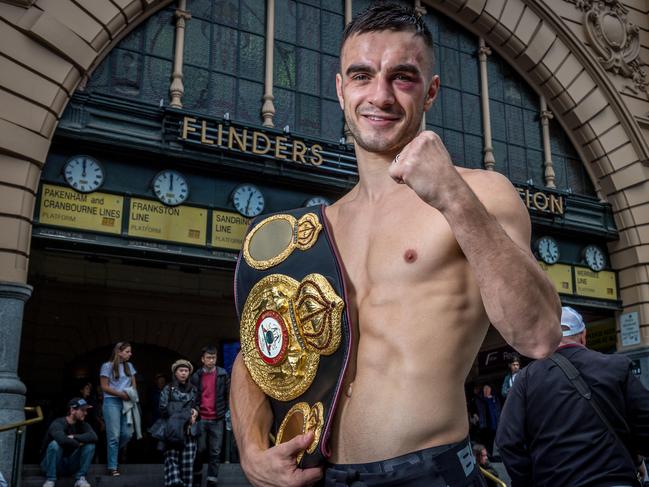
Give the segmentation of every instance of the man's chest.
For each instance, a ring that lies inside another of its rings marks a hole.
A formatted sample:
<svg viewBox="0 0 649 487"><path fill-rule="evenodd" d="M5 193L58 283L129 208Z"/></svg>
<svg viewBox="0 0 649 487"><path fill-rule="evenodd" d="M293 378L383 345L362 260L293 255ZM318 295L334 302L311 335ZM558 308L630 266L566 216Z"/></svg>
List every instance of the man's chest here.
<svg viewBox="0 0 649 487"><path fill-rule="evenodd" d="M334 234L339 253L345 269L348 282L356 292L367 293L375 287L387 284L394 285L413 285L443 277L449 265L465 259L448 225L441 215L420 215L396 213L385 217L341 219L334 226Z"/></svg>

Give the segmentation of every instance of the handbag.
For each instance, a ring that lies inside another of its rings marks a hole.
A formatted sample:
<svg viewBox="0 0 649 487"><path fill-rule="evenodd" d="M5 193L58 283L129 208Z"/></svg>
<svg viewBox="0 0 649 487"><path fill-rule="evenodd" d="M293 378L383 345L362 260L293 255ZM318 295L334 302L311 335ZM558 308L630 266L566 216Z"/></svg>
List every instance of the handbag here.
<svg viewBox="0 0 649 487"><path fill-rule="evenodd" d="M590 388L584 380L579 371L572 363L569 359L556 352L548 358L560 368L579 393L589 404L612 435L616 443L624 449L629 455L633 464L636 465L636 462L632 453L617 433L606 416L601 409L595 397L593 396ZM622 416L618 416L623 424L626 432L631 432L628 424ZM637 485L642 486L643 484L636 475Z"/></svg>
<svg viewBox="0 0 649 487"><path fill-rule="evenodd" d="M152 437L158 440L163 441L165 440L166 432L166 420L162 418L158 418L153 424L148 430L148 431Z"/></svg>

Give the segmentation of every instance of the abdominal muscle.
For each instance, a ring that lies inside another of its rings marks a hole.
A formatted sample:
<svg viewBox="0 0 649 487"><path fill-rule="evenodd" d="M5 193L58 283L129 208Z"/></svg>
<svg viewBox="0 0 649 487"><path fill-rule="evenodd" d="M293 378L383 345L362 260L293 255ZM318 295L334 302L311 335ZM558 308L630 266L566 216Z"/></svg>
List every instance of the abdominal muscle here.
<svg viewBox="0 0 649 487"><path fill-rule="evenodd" d="M359 304L359 337L355 360L350 367L339 403L332 437L333 463L363 463L382 460L430 447L460 441L469 433L463 384L488 327L477 289L471 292L472 285L447 281L437 286L433 283L425 287L412 286L401 296L394 296L395 288L391 289L392 299L374 299L370 297ZM454 287L465 291L451 294Z"/></svg>

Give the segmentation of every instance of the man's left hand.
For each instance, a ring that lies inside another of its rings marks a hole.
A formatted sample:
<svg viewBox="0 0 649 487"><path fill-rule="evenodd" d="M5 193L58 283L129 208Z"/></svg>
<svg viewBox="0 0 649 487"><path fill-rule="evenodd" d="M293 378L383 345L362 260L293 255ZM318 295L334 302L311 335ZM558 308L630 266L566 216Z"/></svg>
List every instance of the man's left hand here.
<svg viewBox="0 0 649 487"><path fill-rule="evenodd" d="M441 209L450 203L459 186L463 185L463 181L457 170L452 163L450 156L439 136L434 131L423 131L404 147L396 160L389 168L389 174L396 182L408 185L421 199L437 209Z"/></svg>

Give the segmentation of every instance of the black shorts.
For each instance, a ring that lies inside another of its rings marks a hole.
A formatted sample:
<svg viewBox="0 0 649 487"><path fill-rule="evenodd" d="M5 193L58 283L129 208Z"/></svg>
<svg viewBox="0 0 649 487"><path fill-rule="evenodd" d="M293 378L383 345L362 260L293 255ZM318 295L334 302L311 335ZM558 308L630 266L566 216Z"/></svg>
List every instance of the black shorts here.
<svg viewBox="0 0 649 487"><path fill-rule="evenodd" d="M332 465L326 468L324 486L329 487L401 486L406 487L486 487L485 481L479 471L468 439L458 443L434 447L403 455L392 459L363 464L354 464Z"/></svg>

